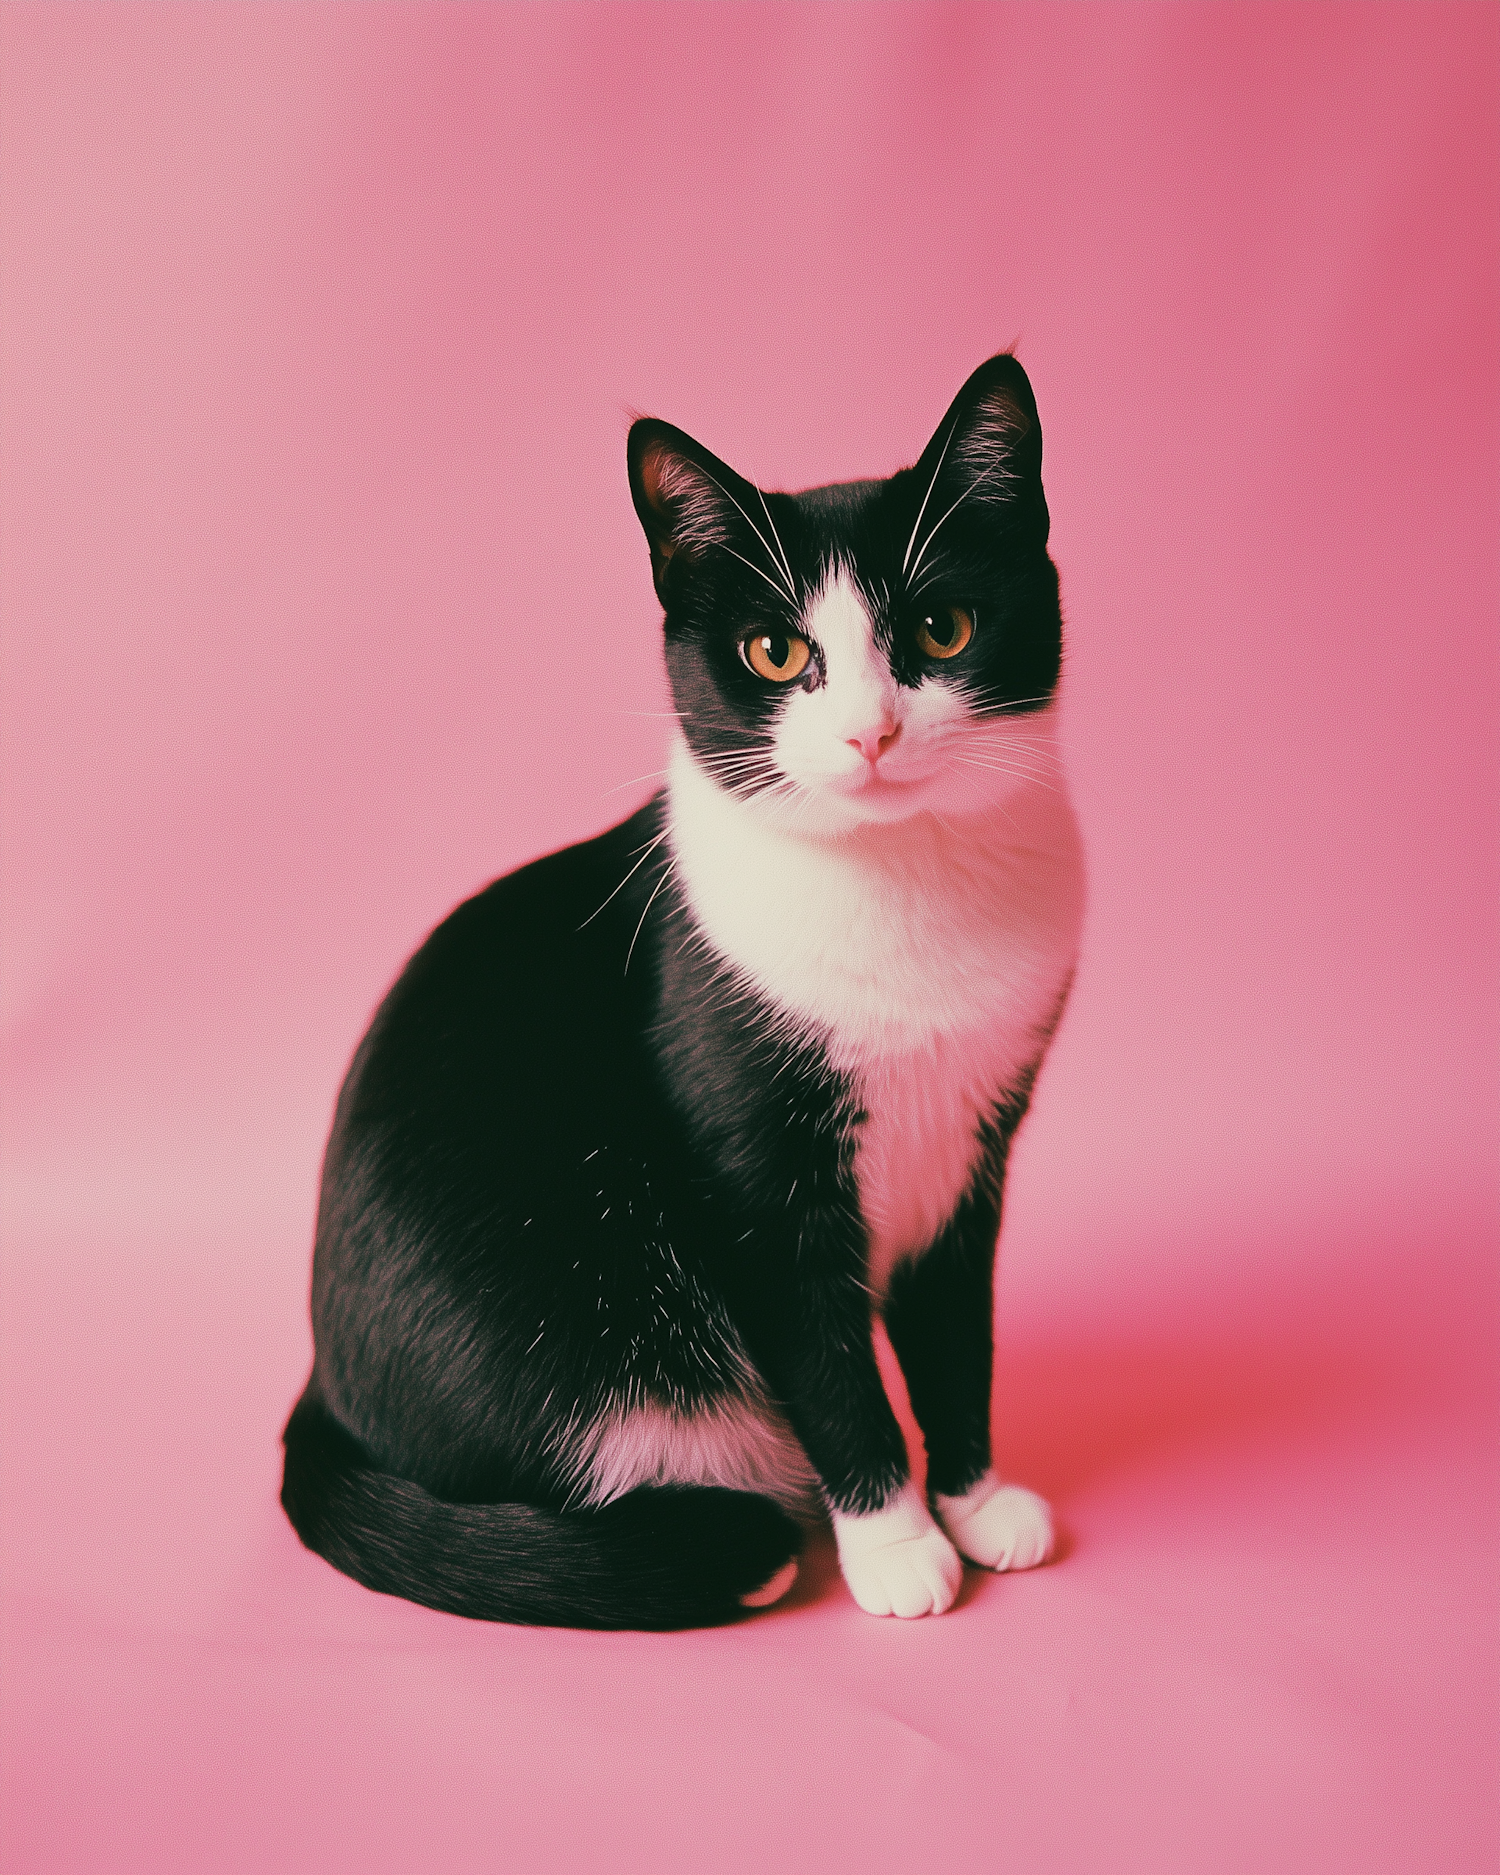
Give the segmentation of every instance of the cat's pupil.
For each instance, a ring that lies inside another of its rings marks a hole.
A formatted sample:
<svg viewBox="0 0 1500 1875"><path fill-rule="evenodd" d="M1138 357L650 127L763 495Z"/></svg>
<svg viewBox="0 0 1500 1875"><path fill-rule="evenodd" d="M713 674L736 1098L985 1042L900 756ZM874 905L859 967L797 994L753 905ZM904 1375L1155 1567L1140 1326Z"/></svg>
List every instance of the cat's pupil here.
<svg viewBox="0 0 1500 1875"><path fill-rule="evenodd" d="M956 636L958 628L957 621L949 615L941 618L929 617L924 620L924 626L927 633L938 645L945 647L951 643Z"/></svg>
<svg viewBox="0 0 1500 1875"><path fill-rule="evenodd" d="M778 668L784 667L789 660L791 653L790 642L786 637L776 636L766 636L761 641L763 650L771 663Z"/></svg>

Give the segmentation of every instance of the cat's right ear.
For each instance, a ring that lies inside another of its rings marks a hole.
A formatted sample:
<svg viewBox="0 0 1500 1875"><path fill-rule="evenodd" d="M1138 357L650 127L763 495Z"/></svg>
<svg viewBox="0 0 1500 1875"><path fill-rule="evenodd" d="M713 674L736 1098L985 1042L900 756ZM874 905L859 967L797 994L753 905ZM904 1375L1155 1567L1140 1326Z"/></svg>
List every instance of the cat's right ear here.
<svg viewBox="0 0 1500 1875"><path fill-rule="evenodd" d="M728 545L734 533L733 515L755 496L742 478L683 432L658 419L641 418L632 425L626 445L631 494L649 545L655 586L664 603L667 573L678 555L689 560L708 547Z"/></svg>

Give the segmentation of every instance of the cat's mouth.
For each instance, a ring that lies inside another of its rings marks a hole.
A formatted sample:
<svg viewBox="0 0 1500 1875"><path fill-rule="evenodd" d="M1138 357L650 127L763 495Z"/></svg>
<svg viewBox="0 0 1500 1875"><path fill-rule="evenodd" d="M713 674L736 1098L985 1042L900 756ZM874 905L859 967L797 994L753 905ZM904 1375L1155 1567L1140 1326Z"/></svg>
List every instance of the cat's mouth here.
<svg viewBox="0 0 1500 1875"><path fill-rule="evenodd" d="M856 769L842 773L830 778L830 784L840 792L853 796L873 794L878 795L895 795L922 787L932 779L932 771L926 770L916 774L909 771L893 772L881 765L864 762Z"/></svg>
<svg viewBox="0 0 1500 1875"><path fill-rule="evenodd" d="M830 808L850 816L853 822L903 820L923 810L930 800L935 771L931 769L888 771L883 764L861 763L860 768L826 776L818 785Z"/></svg>

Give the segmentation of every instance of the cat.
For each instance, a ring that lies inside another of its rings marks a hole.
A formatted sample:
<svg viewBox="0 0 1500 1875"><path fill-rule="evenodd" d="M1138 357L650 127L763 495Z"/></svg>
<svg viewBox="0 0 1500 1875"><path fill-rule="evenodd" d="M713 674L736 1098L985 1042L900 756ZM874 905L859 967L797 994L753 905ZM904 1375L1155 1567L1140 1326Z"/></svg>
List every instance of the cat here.
<svg viewBox="0 0 1500 1875"><path fill-rule="evenodd" d="M765 493L670 423L636 420L626 444L630 489L650 550L676 718L666 786L612 831L520 868L458 907L419 949L377 1012L342 1086L326 1156L313 1257L314 1372L286 1427L283 1504L304 1543L361 1583L436 1608L497 1621L666 1629L725 1621L787 1592L809 1522L830 1516L844 1581L862 1609L907 1618L947 1610L966 1559L996 1571L1040 1564L1053 1546L1048 1506L991 1467L992 1279L1007 1153L1070 986L1083 907L1080 841L1054 747L1062 627L1033 390L1017 359L1001 353L968 378L917 464L886 479ZM874 1312L882 1313L927 1450L927 1493L917 1490L872 1345Z"/></svg>

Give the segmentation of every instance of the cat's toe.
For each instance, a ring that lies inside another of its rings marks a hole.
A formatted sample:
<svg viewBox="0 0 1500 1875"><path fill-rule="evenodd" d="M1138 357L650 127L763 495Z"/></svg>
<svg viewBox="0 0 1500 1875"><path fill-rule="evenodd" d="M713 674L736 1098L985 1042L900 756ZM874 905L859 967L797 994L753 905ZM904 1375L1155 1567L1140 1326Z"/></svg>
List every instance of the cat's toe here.
<svg viewBox="0 0 1500 1875"><path fill-rule="evenodd" d="M886 1547L843 1560L843 1573L853 1598L863 1610L873 1615L913 1618L945 1612L955 1600L962 1578L962 1562L954 1547L936 1527L926 1534L897 1541Z"/></svg>
<svg viewBox="0 0 1500 1875"><path fill-rule="evenodd" d="M760 1587L739 1597L741 1605L748 1608L758 1609L770 1606L780 1600L791 1589L798 1576L798 1561L794 1556L784 1564Z"/></svg>
<svg viewBox="0 0 1500 1875"><path fill-rule="evenodd" d="M1050 1509L1045 1500L1026 1488L990 1479L962 1498L938 1499L940 1519L962 1555L978 1565L998 1572L1030 1569L1047 1560L1053 1550L1054 1534Z"/></svg>

